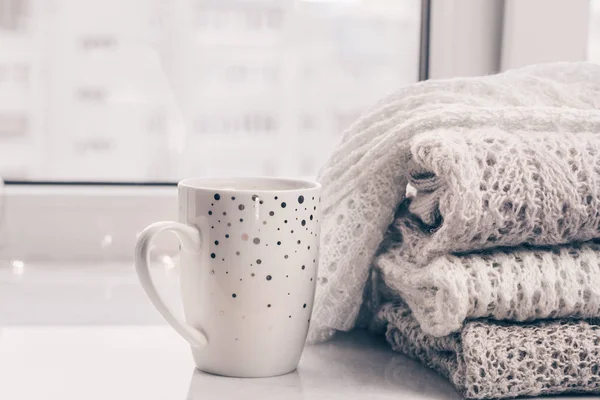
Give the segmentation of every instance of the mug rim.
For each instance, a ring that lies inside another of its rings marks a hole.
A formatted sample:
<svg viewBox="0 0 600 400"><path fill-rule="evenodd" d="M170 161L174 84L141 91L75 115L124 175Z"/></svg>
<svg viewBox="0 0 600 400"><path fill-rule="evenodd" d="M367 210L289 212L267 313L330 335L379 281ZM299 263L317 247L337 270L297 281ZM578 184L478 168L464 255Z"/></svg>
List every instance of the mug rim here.
<svg viewBox="0 0 600 400"><path fill-rule="evenodd" d="M322 188L322 185L317 181L301 179L264 176L240 176L236 177L197 177L184 179L178 182L178 188L183 188L204 190L211 191L246 193L263 192L299 192L309 190L314 190ZM242 183L247 185L252 182L263 182L259 187L253 188L243 187ZM232 188L222 185L227 182L231 182ZM240 188L234 186L236 182L241 182ZM283 184L280 188L276 186L278 182ZM290 185L296 186L290 188ZM214 182L213 186L210 182Z"/></svg>

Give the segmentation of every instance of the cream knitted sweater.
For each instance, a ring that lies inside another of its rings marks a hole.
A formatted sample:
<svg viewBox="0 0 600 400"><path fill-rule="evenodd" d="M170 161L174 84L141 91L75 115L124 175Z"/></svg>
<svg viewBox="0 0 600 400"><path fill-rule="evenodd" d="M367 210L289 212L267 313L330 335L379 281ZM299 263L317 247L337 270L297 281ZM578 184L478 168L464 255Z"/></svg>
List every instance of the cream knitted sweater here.
<svg viewBox="0 0 600 400"><path fill-rule="evenodd" d="M600 308L598 245L568 246L572 242L600 238L600 138L600 66L582 63L535 66L487 77L424 82L405 88L383 100L351 126L319 176L323 187L323 219L319 279L310 332L311 341L327 340L336 330L349 330L354 326L362 304L370 268L400 202L410 208L399 215L397 234L402 236L402 244L386 248L378 263L388 287L405 297L425 331L440 336L459 328L465 318L487 317L520 320L571 315L583 317L597 315ZM465 251L521 245L542 247L532 252L523 247L515 250L460 256ZM405 201L408 182L418 190L410 205Z"/></svg>
<svg viewBox="0 0 600 400"><path fill-rule="evenodd" d="M417 195L403 204L390 235L399 239L383 251L376 264L381 268L385 283L406 301L425 332L435 336L442 336L458 330L466 318L492 317L496 319L520 321L547 318L600 316L600 246L594 243L568 244L600 237L600 135L584 133L573 134L505 132L490 129L481 133L469 131L446 132L442 135L424 134L413 139L408 169L409 183L417 189ZM489 248L486 252L463 253Z"/></svg>

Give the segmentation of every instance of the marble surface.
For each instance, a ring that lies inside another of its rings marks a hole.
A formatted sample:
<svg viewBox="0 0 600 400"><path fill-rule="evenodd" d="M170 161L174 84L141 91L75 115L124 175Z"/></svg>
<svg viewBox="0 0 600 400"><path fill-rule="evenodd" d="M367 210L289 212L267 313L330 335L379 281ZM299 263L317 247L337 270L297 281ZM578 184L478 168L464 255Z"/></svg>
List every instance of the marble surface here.
<svg viewBox="0 0 600 400"><path fill-rule="evenodd" d="M391 351L382 338L360 331L339 335L328 343L306 347L298 371L284 376L262 379L235 379L209 375L195 370L189 348L181 338L158 318L139 289L131 267L127 264L100 264L81 267L33 264L17 265L0 263L0 399L23 400L137 399L141 400L178 399L328 399L460 399L459 395L445 379L412 360ZM157 274L157 279L173 302L177 300L171 267Z"/></svg>

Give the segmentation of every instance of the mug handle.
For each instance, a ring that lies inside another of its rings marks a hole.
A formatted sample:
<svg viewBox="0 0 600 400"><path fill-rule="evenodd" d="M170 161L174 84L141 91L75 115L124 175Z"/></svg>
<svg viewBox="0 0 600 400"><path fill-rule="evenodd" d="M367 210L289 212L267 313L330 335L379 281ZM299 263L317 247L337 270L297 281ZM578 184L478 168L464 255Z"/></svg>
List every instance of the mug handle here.
<svg viewBox="0 0 600 400"><path fill-rule="evenodd" d="M153 282L149 271L150 259L150 246L155 237L160 233L166 231L173 232L178 238L184 251L188 252L199 253L201 250L201 237L200 232L197 228L177 222L170 221L154 222L143 230L138 239L135 249L135 261L136 271L142 286L147 295L155 307L170 325L186 340L193 346L199 349L205 348L208 344L208 340L205 334L199 330L178 319L164 302L157 290Z"/></svg>

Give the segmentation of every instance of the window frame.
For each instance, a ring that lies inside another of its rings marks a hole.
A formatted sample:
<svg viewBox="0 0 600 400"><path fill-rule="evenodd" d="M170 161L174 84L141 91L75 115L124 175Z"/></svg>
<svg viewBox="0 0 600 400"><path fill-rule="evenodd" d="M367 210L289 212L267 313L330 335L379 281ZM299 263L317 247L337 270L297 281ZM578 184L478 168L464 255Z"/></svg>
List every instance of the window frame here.
<svg viewBox="0 0 600 400"><path fill-rule="evenodd" d="M517 68L532 64L556 61L581 61L587 59L587 49L591 11L591 0L529 0L525 1L511 0L505 0L504 22L502 40L501 70L505 70ZM540 13L543 8L544 12Z"/></svg>

